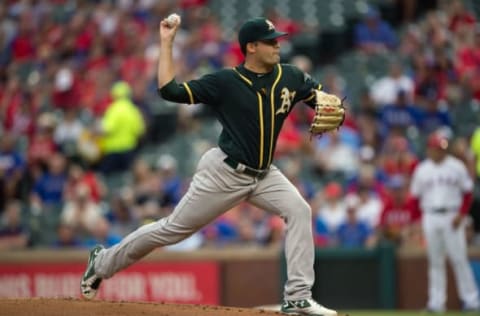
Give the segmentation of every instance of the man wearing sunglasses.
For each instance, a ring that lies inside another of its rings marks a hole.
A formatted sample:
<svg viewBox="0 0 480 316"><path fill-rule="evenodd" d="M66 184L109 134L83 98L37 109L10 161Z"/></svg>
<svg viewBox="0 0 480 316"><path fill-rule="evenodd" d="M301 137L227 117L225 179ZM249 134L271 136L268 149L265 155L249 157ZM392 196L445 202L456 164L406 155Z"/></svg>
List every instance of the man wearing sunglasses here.
<svg viewBox="0 0 480 316"><path fill-rule="evenodd" d="M277 39L288 34L276 30L274 25L266 18L256 18L247 21L241 26L238 37L246 61L233 69L226 69L180 84L175 81L175 67L172 56L173 41L180 24L179 20L172 24L165 20L161 22L159 31L161 44L158 69L158 84L160 96L172 102L195 104L202 103L212 107L223 127L217 147L209 150L202 156L188 191L171 214L157 222L142 227L128 236L119 244L108 249L98 246L92 250L86 272L83 277L81 287L83 295L88 298L94 297L101 281L132 264L156 248L176 243L186 238L234 206L245 200L260 208L278 215L285 220L287 227L285 246L288 279L285 286L282 312L301 315L336 316L336 312L321 305L312 299L311 288L314 282L314 246L311 225L311 208L295 187L272 162L277 138L284 120L297 102L302 101L311 107L315 106L315 89L321 88L317 82L294 66L280 63L280 46Z"/></svg>

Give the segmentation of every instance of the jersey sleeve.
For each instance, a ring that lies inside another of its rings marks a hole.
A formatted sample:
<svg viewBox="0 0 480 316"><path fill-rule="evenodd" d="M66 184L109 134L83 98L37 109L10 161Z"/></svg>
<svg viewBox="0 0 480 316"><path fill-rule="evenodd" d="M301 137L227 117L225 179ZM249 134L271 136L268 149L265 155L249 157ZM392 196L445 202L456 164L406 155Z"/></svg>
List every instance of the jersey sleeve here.
<svg viewBox="0 0 480 316"><path fill-rule="evenodd" d="M473 189L474 184L472 179L468 173L467 169L463 163L459 161L459 178L462 190L465 193L471 192Z"/></svg>
<svg viewBox="0 0 480 316"><path fill-rule="evenodd" d="M297 77L300 82L300 86L297 90L296 98L294 99L294 103L301 101L305 102L309 106L313 108L315 107L314 101L315 95L312 90L315 89L321 89L322 85L308 74L302 71L296 67L292 67L294 75Z"/></svg>
<svg viewBox="0 0 480 316"><path fill-rule="evenodd" d="M421 169L417 167L414 171L411 182L410 187L410 195L415 198L417 198L421 195L422 191L421 178Z"/></svg>
<svg viewBox="0 0 480 316"><path fill-rule="evenodd" d="M219 98L221 89L219 76L217 72L212 74L208 74L198 79L188 81L179 84L174 79L158 90L159 94L166 100L179 103L197 104L202 103L211 105L216 104Z"/></svg>
<svg viewBox="0 0 480 316"><path fill-rule="evenodd" d="M184 82L183 85L187 91L189 98L189 104L201 103L206 104L213 105L217 104L220 97L221 84L221 80L218 72L214 73L205 75L199 79L192 80L187 82Z"/></svg>

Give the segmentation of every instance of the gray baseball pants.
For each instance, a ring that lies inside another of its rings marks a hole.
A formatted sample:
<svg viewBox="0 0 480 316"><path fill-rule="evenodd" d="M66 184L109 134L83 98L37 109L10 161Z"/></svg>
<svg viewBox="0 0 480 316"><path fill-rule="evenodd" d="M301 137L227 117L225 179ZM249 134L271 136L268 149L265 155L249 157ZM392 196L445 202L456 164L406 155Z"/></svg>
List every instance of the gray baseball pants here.
<svg viewBox="0 0 480 316"><path fill-rule="evenodd" d="M95 261L95 271L98 276L105 279L109 278L119 271L131 265L158 247L174 244L188 237L213 220L239 203L245 200L260 208L281 216L287 224L285 249L287 265L287 280L284 293L285 299L292 300L311 298L311 290L314 280L314 247L312 231L311 208L295 187L281 172L278 168L272 165L268 174L261 180L237 172L223 161L227 155L217 147L206 152L200 160L195 174L187 192L170 215L155 222L141 227L127 236L118 244L108 249L102 250Z"/></svg>

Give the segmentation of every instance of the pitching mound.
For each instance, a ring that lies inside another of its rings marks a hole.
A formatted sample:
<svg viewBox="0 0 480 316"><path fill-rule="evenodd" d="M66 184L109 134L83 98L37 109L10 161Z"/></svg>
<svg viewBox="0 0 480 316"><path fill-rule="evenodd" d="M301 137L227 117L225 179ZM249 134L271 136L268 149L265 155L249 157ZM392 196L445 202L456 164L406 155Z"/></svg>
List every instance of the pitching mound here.
<svg viewBox="0 0 480 316"><path fill-rule="evenodd" d="M260 309L250 309L230 307L191 305L164 304L121 302L97 301L85 301L77 299L64 299L36 298L34 299L0 299L0 316L88 316L92 315L111 316L200 316L254 316L285 315L278 312L267 311Z"/></svg>

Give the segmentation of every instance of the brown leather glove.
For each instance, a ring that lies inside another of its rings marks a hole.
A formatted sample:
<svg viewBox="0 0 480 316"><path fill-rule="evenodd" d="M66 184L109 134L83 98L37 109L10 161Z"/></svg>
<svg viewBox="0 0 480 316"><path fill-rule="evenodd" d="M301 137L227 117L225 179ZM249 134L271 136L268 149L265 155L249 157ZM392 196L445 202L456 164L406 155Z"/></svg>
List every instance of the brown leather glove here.
<svg viewBox="0 0 480 316"><path fill-rule="evenodd" d="M314 135L320 135L327 132L337 129L342 125L345 118L345 109L343 105L343 101L335 95L326 93L322 91L318 90L314 90L316 103L315 110L315 115L310 127L310 132Z"/></svg>

